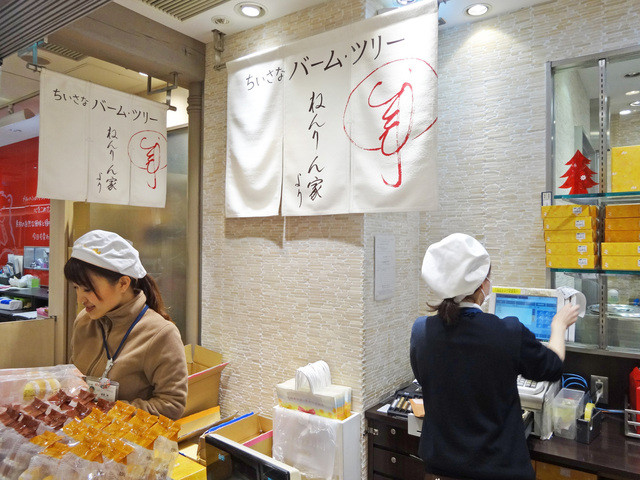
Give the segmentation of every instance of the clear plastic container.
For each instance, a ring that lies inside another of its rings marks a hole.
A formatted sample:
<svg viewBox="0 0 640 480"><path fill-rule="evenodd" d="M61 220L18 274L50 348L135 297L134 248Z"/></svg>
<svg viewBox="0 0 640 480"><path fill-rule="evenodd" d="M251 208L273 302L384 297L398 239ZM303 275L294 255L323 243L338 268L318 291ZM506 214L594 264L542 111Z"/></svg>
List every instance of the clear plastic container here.
<svg viewBox="0 0 640 480"><path fill-rule="evenodd" d="M563 388L557 394L552 403L552 410L554 433L557 436L569 439L575 439L577 430L576 425L576 420L583 414L585 402L585 392L573 389Z"/></svg>

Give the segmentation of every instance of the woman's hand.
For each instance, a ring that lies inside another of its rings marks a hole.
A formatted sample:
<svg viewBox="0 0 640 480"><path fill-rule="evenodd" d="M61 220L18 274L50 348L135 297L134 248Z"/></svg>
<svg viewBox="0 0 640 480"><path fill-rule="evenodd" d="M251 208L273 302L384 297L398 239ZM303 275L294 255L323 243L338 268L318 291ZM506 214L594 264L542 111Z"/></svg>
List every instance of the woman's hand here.
<svg viewBox="0 0 640 480"><path fill-rule="evenodd" d="M560 311L556 313L556 314L553 318L551 326L552 328L556 327L560 329L564 332L567 328L575 323L577 319L579 310L579 306L569 303L564 305Z"/></svg>
<svg viewBox="0 0 640 480"><path fill-rule="evenodd" d="M553 318L551 325L551 332L550 339L548 343L548 348L554 351L563 362L565 357L565 333L567 328L575 323L578 316L579 306L574 304L565 304L562 308Z"/></svg>

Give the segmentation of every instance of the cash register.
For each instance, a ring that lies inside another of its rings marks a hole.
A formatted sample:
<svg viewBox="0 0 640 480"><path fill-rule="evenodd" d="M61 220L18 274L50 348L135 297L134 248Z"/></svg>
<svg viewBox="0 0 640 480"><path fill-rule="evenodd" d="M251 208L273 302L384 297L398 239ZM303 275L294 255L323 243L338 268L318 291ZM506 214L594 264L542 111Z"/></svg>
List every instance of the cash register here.
<svg viewBox="0 0 640 480"><path fill-rule="evenodd" d="M548 342L550 338L552 320L556 313L568 302L577 303L584 309L586 302L582 293L569 288L551 289L521 288L495 286L489 300L488 312L502 318L510 316L516 317L542 342ZM523 420L528 433L538 436L551 431L551 415L544 416L545 406L550 405L552 400L560 389L560 382L549 382L529 380L519 375L517 385L523 412ZM572 342L575 337L575 324L567 330L565 339Z"/></svg>

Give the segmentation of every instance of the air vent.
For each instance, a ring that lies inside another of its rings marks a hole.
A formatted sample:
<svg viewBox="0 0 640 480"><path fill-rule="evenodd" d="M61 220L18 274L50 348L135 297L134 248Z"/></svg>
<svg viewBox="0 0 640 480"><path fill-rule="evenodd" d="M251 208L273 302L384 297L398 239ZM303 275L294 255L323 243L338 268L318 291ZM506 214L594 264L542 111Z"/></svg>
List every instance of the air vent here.
<svg viewBox="0 0 640 480"><path fill-rule="evenodd" d="M77 61L79 61L87 57L87 56L83 54L76 51L65 48L57 45L51 44L40 44L39 49L48 51L57 55Z"/></svg>
<svg viewBox="0 0 640 480"><path fill-rule="evenodd" d="M200 0L196 1L190 0L139 0L162 11L182 21L186 20L202 13L228 1L229 0Z"/></svg>
<svg viewBox="0 0 640 480"><path fill-rule="evenodd" d="M8 1L0 1L0 59L9 55L42 39L47 35L60 29L74 20L90 13L94 10L109 2L109 0L59 0L54 2L38 0L10 0Z"/></svg>

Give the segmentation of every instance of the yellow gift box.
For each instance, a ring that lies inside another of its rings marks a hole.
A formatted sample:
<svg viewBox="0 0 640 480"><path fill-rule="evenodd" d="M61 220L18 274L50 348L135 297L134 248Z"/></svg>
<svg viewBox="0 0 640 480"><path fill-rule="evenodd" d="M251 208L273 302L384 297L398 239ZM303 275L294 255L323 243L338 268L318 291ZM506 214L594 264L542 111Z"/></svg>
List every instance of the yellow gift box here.
<svg viewBox="0 0 640 480"><path fill-rule="evenodd" d="M591 205L550 205L541 207L541 215L543 218L550 217L597 217L598 213L598 207Z"/></svg>
<svg viewBox="0 0 640 480"><path fill-rule="evenodd" d="M585 256L579 255L546 255L546 266L552 268L582 269L587 269L596 268L598 261L598 256L594 255L589 255Z"/></svg>
<svg viewBox="0 0 640 480"><path fill-rule="evenodd" d="M631 218L605 218L605 230L640 230L640 217L635 217Z"/></svg>
<svg viewBox="0 0 640 480"><path fill-rule="evenodd" d="M597 242L597 232L594 230L549 230L544 232L544 242L561 243L578 242L587 243Z"/></svg>
<svg viewBox="0 0 640 480"><path fill-rule="evenodd" d="M640 242L610 242L612 243L603 242L601 245L602 256L627 256L640 255Z"/></svg>
<svg viewBox="0 0 640 480"><path fill-rule="evenodd" d="M592 242L587 243L571 242L556 243L550 242L552 243L546 243L545 248L547 255L578 255L582 256L589 255L597 255L598 251L597 244Z"/></svg>
<svg viewBox="0 0 640 480"><path fill-rule="evenodd" d="M615 147L611 148L611 192L620 192L635 191L640 189L640 146L635 146Z"/></svg>
<svg viewBox="0 0 640 480"><path fill-rule="evenodd" d="M597 219L592 217L560 217L558 218L548 218L544 219L543 224L544 230L582 230L597 229Z"/></svg>
<svg viewBox="0 0 640 480"><path fill-rule="evenodd" d="M640 270L640 255L636 255L632 256L628 255L622 256L614 256L608 255L602 257L602 270Z"/></svg>
<svg viewBox="0 0 640 480"><path fill-rule="evenodd" d="M619 218L640 217L640 204L623 204L619 205L607 205L605 211L605 216L608 218Z"/></svg>
<svg viewBox="0 0 640 480"><path fill-rule="evenodd" d="M604 234L605 238L605 242L636 242L640 241L640 230L605 230Z"/></svg>

